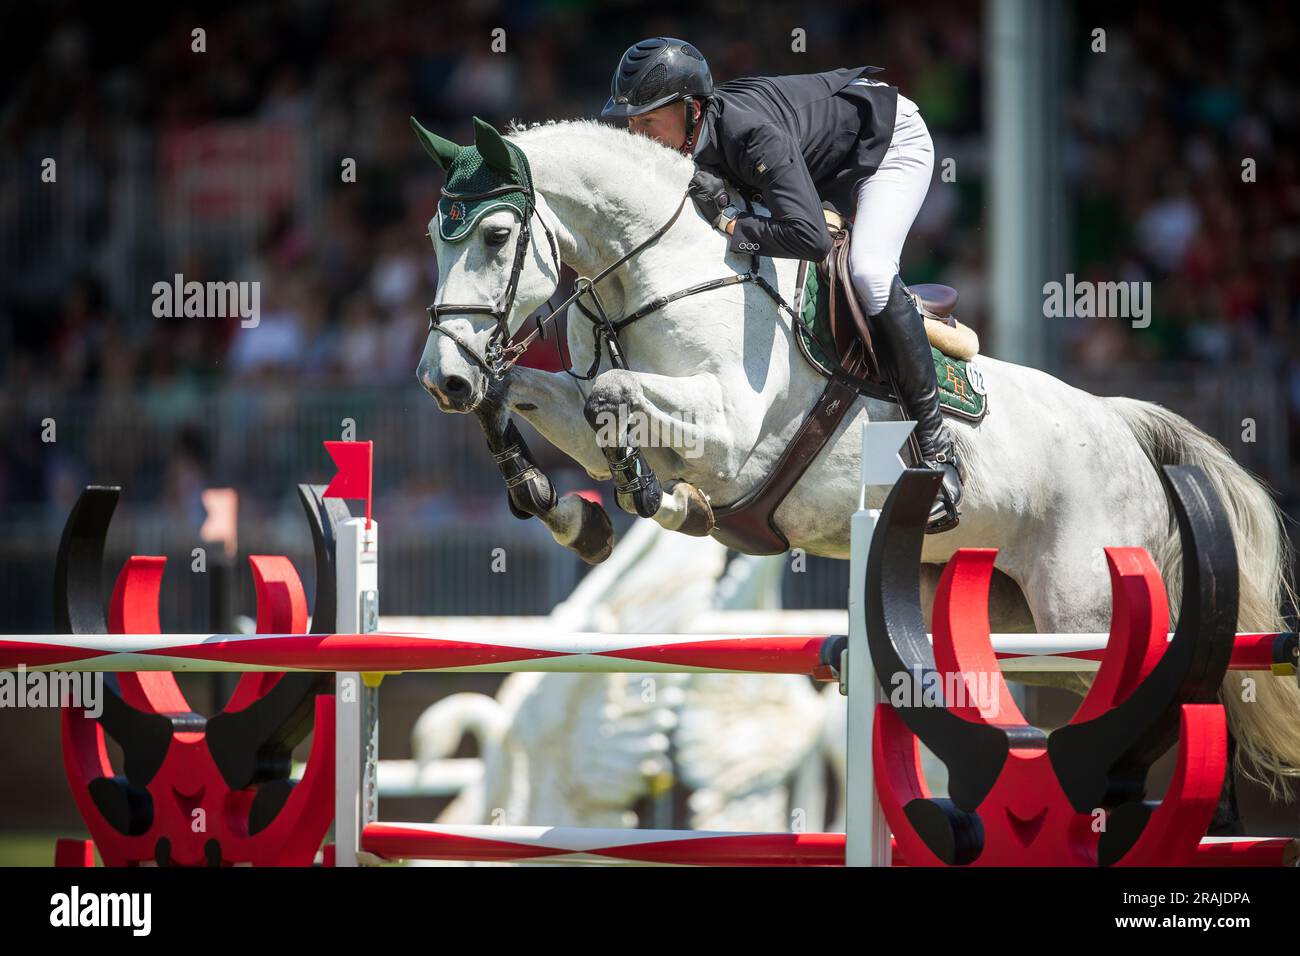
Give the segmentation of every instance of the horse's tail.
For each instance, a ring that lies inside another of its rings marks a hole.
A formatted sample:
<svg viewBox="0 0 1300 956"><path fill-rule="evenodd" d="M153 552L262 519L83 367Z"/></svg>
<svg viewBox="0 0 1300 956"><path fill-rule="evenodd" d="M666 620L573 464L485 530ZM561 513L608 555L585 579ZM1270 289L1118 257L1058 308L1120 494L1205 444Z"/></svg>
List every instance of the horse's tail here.
<svg viewBox="0 0 1300 956"><path fill-rule="evenodd" d="M1154 466L1188 463L1202 468L1228 511L1238 557L1240 590L1238 630L1244 632L1272 632L1286 629L1286 614L1296 612L1296 594L1292 577L1294 553L1284 525L1285 517L1266 488L1232 458L1220 443L1177 414L1152 403L1117 397L1104 400L1121 416ZM1300 773L1300 690L1294 680L1281 680L1266 672L1230 671L1223 687L1223 697L1238 745L1237 766L1242 772L1264 783L1275 798L1282 794L1282 778ZM1180 547L1175 526L1155 559L1166 583L1171 607L1176 607L1181 587Z"/></svg>

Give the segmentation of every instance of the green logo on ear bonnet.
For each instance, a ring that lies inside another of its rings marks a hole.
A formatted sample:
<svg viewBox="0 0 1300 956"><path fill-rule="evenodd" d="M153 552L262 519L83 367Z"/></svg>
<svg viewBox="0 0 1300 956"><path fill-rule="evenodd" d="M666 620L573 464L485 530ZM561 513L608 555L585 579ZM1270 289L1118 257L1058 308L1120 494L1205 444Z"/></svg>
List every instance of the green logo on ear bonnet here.
<svg viewBox="0 0 1300 956"><path fill-rule="evenodd" d="M528 195L522 190L507 192L480 199L463 199L458 197L476 195L495 190L505 185L518 184L518 179L503 177L486 163L476 147L469 147L462 150L449 171L443 193L439 203L439 230L444 240L453 241L462 239L479 220L490 212L505 208L512 209L523 220L528 214ZM515 155L524 174L525 184L531 186L527 174L527 162L520 150L512 144L507 145Z"/></svg>
<svg viewBox="0 0 1300 956"><path fill-rule="evenodd" d="M464 238L479 220L488 213L502 209L512 209L523 222L531 213L530 197L532 189L531 173L526 156L516 145L507 141L493 128L475 117L476 141L475 146L461 147L429 132L412 117L411 122L424 148L448 172L439 205L439 233L445 241L457 241ZM521 186L518 190L503 189L510 185Z"/></svg>

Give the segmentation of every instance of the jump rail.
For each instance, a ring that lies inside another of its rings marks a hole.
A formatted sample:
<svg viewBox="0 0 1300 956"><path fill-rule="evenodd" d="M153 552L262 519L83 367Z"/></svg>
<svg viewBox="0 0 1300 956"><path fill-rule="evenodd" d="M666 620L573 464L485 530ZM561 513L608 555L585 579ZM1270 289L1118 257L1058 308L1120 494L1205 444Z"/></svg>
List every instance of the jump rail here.
<svg viewBox="0 0 1300 956"><path fill-rule="evenodd" d="M839 648L834 637L820 636L651 635L555 634L509 644L488 644L428 635L369 632L353 634L302 635L282 634L236 635L191 634L78 636L46 635L0 638L0 669L13 669L24 663L27 670L94 671L311 671L499 673L544 671L584 673L713 673L748 672L802 675L832 680L832 660L823 656Z"/></svg>
<svg viewBox="0 0 1300 956"><path fill-rule="evenodd" d="M692 866L845 866L845 835L841 833L769 833L672 830L395 823L373 823L364 828L361 849L377 858L512 863L579 863ZM1289 838L1220 837L1202 839L1195 861L1196 866L1294 866L1300 858L1297 841ZM893 865L906 865L895 847Z"/></svg>
<svg viewBox="0 0 1300 956"><path fill-rule="evenodd" d="M338 672L396 673L417 672L480 673L552 672L569 673L757 673L802 675L825 681L836 680L844 635L783 636L560 633L511 642L488 643L428 634L375 632L354 634L126 634L75 636L53 634L0 637L0 671L127 672ZM999 633L990 636L1001 667L1005 672L1096 671L1105 653L1109 634L1029 634ZM1240 670L1267 670L1288 658L1297 641L1296 632L1238 633L1228 668Z"/></svg>

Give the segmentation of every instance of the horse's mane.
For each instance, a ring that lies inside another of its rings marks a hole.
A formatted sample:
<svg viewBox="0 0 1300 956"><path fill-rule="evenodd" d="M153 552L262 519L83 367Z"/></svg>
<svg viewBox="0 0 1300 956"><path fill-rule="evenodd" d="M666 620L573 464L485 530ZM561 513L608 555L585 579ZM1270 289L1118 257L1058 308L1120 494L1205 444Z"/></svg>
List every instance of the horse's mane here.
<svg viewBox="0 0 1300 956"><path fill-rule="evenodd" d="M527 153L531 144L541 146L558 145L575 156L592 157L608 157L615 168L611 171L618 178L634 175L638 180L645 181L649 178L662 179L680 188L689 177L693 164L689 158L643 135L593 120L583 119L530 124L512 123L507 135Z"/></svg>

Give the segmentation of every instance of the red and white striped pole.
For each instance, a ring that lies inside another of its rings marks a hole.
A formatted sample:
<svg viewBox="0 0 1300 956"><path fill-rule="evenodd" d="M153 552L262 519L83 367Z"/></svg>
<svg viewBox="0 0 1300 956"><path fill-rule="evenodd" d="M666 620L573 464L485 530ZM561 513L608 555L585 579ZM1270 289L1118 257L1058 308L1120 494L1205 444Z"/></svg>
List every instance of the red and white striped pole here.
<svg viewBox="0 0 1300 956"><path fill-rule="evenodd" d="M518 826L452 825L377 822L366 825L362 837L362 850L384 860L406 859L511 863L578 863L701 866L844 866L846 835L838 833L738 832ZM1296 865L1299 841L1289 838L1228 837L1203 839L1196 858L1197 866L1275 866ZM894 865L906 865L906 860L894 859Z"/></svg>
<svg viewBox="0 0 1300 956"><path fill-rule="evenodd" d="M0 635L0 669L125 672L142 671L318 671L492 673L533 672L600 673L749 673L798 674L830 681L839 662L826 660L834 635L754 636L728 634L610 634L563 632L484 642L481 627L464 636L364 631L350 634L224 634ZM1096 671L1109 635L1085 634L993 634L993 646L1005 672ZM1276 664L1274 646L1296 636L1289 633L1239 633L1229 667L1239 670L1267 670Z"/></svg>

